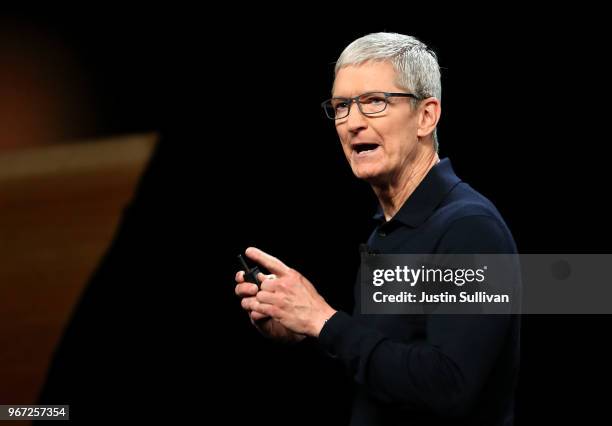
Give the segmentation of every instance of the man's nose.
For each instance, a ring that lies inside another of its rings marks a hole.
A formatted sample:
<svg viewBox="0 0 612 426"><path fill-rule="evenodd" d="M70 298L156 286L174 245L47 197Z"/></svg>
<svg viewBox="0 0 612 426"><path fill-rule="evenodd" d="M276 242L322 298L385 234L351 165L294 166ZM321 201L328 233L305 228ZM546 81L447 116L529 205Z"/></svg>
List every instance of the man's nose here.
<svg viewBox="0 0 612 426"><path fill-rule="evenodd" d="M349 111L349 116L348 114L347 119L348 131L355 133L363 129L367 128L367 119L361 112L357 103L354 100Z"/></svg>

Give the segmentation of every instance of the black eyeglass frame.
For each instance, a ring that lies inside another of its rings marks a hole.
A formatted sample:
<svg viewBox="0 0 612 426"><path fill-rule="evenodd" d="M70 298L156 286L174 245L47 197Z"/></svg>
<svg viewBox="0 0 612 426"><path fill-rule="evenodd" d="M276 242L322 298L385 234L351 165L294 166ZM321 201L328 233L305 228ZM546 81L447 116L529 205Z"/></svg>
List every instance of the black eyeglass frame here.
<svg viewBox="0 0 612 426"><path fill-rule="evenodd" d="M325 112L326 116L330 119L337 120L345 118L350 114L350 110L353 103L357 104L360 112L365 115L374 115L385 111L389 103L388 99L391 97L409 97L419 101L423 99L411 93L389 92L377 92L368 92L351 98L339 97L334 97L321 103L321 106ZM384 107L380 111L372 112L363 112L362 105L360 99L366 96L372 95L374 94L380 94L384 95L385 103ZM336 111L332 106L332 100L342 100L349 103L346 114L340 117L334 116L330 116L329 106L332 111Z"/></svg>

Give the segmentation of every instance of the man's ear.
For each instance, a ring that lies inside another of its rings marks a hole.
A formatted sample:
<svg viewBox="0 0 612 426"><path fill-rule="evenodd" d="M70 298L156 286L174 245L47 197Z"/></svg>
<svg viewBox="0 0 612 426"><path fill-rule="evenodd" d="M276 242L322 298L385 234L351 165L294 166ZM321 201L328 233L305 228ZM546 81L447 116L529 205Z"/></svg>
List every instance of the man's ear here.
<svg viewBox="0 0 612 426"><path fill-rule="evenodd" d="M422 137L430 135L436 127L441 115L441 105L439 100L434 97L424 99L420 102L418 112L419 110L419 114L417 136Z"/></svg>

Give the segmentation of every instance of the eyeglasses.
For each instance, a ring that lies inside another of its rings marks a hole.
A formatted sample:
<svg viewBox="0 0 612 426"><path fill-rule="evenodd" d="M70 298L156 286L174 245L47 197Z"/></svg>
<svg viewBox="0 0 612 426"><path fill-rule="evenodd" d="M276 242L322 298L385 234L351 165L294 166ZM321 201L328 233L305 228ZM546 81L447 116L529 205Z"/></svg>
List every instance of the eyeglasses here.
<svg viewBox="0 0 612 426"><path fill-rule="evenodd" d="M418 100L422 99L411 93L368 92L352 98L336 97L324 101L321 105L329 119L336 120L344 118L349 115L351 106L353 102L357 103L360 112L365 115L373 115L384 111L389 103L389 97L409 97Z"/></svg>

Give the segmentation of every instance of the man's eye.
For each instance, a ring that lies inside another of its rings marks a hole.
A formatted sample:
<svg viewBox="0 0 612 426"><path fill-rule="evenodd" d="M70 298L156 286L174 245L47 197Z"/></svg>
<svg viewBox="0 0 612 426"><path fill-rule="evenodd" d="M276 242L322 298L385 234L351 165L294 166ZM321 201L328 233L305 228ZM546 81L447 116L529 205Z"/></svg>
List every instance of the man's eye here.
<svg viewBox="0 0 612 426"><path fill-rule="evenodd" d="M349 108L348 107L348 102L339 102L333 105L336 110Z"/></svg>
<svg viewBox="0 0 612 426"><path fill-rule="evenodd" d="M373 104L375 105L380 104L385 102L385 98L381 96L368 96L361 100L361 103L369 104Z"/></svg>

